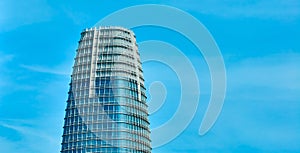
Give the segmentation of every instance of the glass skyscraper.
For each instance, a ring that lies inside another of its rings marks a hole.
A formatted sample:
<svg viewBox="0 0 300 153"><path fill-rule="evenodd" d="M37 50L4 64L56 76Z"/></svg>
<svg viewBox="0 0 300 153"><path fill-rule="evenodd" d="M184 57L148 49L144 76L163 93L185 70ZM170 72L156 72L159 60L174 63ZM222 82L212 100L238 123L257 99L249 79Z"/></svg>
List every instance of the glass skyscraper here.
<svg viewBox="0 0 300 153"><path fill-rule="evenodd" d="M66 114L64 120L64 126L61 153L68 153L151 153L149 124L143 75L138 49L134 33L130 30L120 27L111 27L97 27L83 30L76 53L76 56L72 74L66 109Z"/></svg>

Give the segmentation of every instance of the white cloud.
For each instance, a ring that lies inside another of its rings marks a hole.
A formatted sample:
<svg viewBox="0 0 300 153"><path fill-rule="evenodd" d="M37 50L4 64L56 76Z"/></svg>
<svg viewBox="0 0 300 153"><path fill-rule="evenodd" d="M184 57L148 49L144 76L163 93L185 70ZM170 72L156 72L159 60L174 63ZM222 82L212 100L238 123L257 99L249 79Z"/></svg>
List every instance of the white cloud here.
<svg viewBox="0 0 300 153"><path fill-rule="evenodd" d="M4 94L5 90L1 89L4 88L6 85L7 87L10 83L10 78L6 75L8 70L7 69L6 67L5 67L7 63L13 60L14 56L15 55L9 54L5 54L0 51L0 72L1 70L0 77L0 87L1 93L0 91L0 96Z"/></svg>
<svg viewBox="0 0 300 153"><path fill-rule="evenodd" d="M21 153L19 152L25 153L27 152L26 149L22 148L22 146L18 143L17 143L14 141L12 141L6 138L1 136L0 139L1 148L0 146L0 152L5 153Z"/></svg>
<svg viewBox="0 0 300 153"><path fill-rule="evenodd" d="M0 64L4 63L5 62L11 61L12 60L14 56L12 55L8 55L2 54L0 51Z"/></svg>
<svg viewBox="0 0 300 153"><path fill-rule="evenodd" d="M9 123L1 121L0 122L0 126L8 128L16 131L20 133L25 136L30 136L39 137L49 142L54 143L56 142L56 139L39 130L33 127L36 125L28 124L31 121L27 121L27 124L23 124L19 125L15 123Z"/></svg>
<svg viewBox="0 0 300 153"><path fill-rule="evenodd" d="M30 24L49 20L52 15L53 10L51 9L46 0L29 0L25 1L9 0L4 0L0 1L0 23L1 27L0 28L0 32L5 31L7 31L21 26Z"/></svg>
<svg viewBox="0 0 300 153"><path fill-rule="evenodd" d="M269 18L281 20L291 20L296 19L300 17L300 1L296 0L254 0L250 1L244 0L219 1L215 0L197 2L190 0L188 1L183 1L173 2L175 6L181 8L206 14L211 14L219 16L231 18L240 17L246 17L265 18Z"/></svg>
<svg viewBox="0 0 300 153"><path fill-rule="evenodd" d="M84 13L79 11L75 11L74 9L68 8L63 8L64 13L76 24L78 25L82 25L86 24L86 23L89 18L89 16L88 15Z"/></svg>
<svg viewBox="0 0 300 153"><path fill-rule="evenodd" d="M17 140L12 140L9 138L5 138L5 134L3 134L0 138L0 142L1 146L0 148L0 152L18 153L20 152L24 153L41 152L45 153L56 152L58 151L60 142L59 143L59 138L57 138L48 134L46 129L43 129L39 127L35 124L28 124L33 122L37 123L42 121L25 121L26 124L23 124L24 120L3 120L5 121L0 121L0 126L6 128L16 131L21 137L21 139Z"/></svg>
<svg viewBox="0 0 300 153"><path fill-rule="evenodd" d="M37 72L46 73L58 75L69 75L72 73L69 73L65 70L55 68L51 68L35 65L27 65L21 64L20 66L23 68L33 71Z"/></svg>
<svg viewBox="0 0 300 153"><path fill-rule="evenodd" d="M232 66L228 68L230 74L234 82L241 86L245 85L266 86L280 88L299 89L300 77L300 72L299 68L300 64L300 53L281 53L283 54L278 54L261 57L249 58L243 60L237 63L231 64Z"/></svg>
<svg viewBox="0 0 300 153"><path fill-rule="evenodd" d="M227 64L228 85L228 89L229 95L234 95L235 98L242 96L247 96L243 98L251 99L255 99L259 100L276 98L277 99L292 100L300 96L295 93L300 91L300 53L294 53L286 53L276 54L260 57L242 59L239 61ZM231 94L233 93L239 93L237 94Z"/></svg>

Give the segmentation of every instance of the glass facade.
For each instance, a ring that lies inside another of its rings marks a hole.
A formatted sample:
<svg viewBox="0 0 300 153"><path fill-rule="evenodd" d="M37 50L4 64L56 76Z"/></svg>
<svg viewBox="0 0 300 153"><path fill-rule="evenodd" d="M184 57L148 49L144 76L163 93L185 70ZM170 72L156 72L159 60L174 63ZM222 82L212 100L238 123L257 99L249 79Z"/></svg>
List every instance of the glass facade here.
<svg viewBox="0 0 300 153"><path fill-rule="evenodd" d="M151 153L149 124L143 75L138 49L134 33L127 29L120 27L97 27L99 28L85 29L81 34L71 78L70 88L68 94L66 113L64 120L64 127L61 153L68 153Z"/></svg>

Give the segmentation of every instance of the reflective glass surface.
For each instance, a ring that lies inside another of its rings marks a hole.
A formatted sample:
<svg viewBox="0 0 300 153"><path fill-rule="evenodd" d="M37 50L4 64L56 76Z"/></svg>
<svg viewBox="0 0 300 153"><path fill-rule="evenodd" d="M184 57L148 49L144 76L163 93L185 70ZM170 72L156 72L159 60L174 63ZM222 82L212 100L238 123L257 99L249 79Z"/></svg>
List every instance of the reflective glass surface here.
<svg viewBox="0 0 300 153"><path fill-rule="evenodd" d="M119 27L98 27L100 28L87 29L82 32L77 51L68 96L66 111L61 152L64 153L101 153L123 153L127 152L140 153L151 153L149 124L144 83L140 59L136 43L135 37L132 31Z"/></svg>

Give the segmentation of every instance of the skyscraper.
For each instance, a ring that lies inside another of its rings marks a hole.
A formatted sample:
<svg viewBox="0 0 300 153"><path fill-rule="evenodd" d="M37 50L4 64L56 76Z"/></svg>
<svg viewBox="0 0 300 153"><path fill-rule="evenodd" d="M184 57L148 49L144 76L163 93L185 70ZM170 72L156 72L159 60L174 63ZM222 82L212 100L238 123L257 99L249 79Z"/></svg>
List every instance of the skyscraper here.
<svg viewBox="0 0 300 153"><path fill-rule="evenodd" d="M127 152L138 153L151 153L149 124L143 75L138 49L134 33L130 30L120 27L113 27L96 27L82 31L78 47L72 74L66 109L66 114L64 120L64 126L61 153L123 153Z"/></svg>

